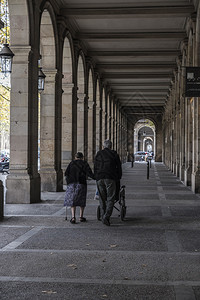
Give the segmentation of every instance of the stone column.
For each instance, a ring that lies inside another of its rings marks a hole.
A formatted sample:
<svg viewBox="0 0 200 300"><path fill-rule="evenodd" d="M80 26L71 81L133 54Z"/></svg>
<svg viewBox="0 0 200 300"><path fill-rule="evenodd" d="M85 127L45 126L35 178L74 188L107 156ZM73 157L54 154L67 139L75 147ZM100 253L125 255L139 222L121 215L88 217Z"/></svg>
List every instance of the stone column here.
<svg viewBox="0 0 200 300"><path fill-rule="evenodd" d="M129 162L132 161L133 156L134 152L133 147L133 137L134 133L133 130L134 130L132 126L132 124L129 120L128 125L128 131L127 129L128 133L127 145L128 151L128 160Z"/></svg>
<svg viewBox="0 0 200 300"><path fill-rule="evenodd" d="M118 105L117 116L117 151L120 157L120 149L121 137L120 132L121 134L120 125L121 127L120 118L120 112L119 107Z"/></svg>
<svg viewBox="0 0 200 300"><path fill-rule="evenodd" d="M115 122L114 128L115 136L115 146L114 148L117 152L118 137L118 105L116 101L115 103L115 118L114 122Z"/></svg>
<svg viewBox="0 0 200 300"><path fill-rule="evenodd" d="M161 162L162 160L162 121L161 116L158 120L155 135L156 133L156 152L155 161L157 162Z"/></svg>
<svg viewBox="0 0 200 300"><path fill-rule="evenodd" d="M85 94L83 93L78 93L77 111L77 151L84 153L84 125L85 127L84 120L84 106Z"/></svg>
<svg viewBox="0 0 200 300"><path fill-rule="evenodd" d="M104 111L102 111L102 144L103 144L106 138L106 114L108 114Z"/></svg>
<svg viewBox="0 0 200 300"><path fill-rule="evenodd" d="M67 83L63 83L62 86L63 90L62 99L62 169L65 170L70 161L73 159L72 152L72 144L73 140L72 127L72 119L73 113L72 109L73 95L74 84Z"/></svg>
<svg viewBox="0 0 200 300"><path fill-rule="evenodd" d="M186 156L185 167L184 182L187 187L187 185L190 186L191 184L191 179L192 167L192 163L191 158L192 160L191 154L192 156L191 141L191 122L192 122L191 118L190 103L190 99L186 98L185 105L185 142Z"/></svg>
<svg viewBox="0 0 200 300"><path fill-rule="evenodd" d="M10 164L10 173L7 178L6 203L32 203L40 201L40 177L38 173L38 95L37 91L38 77L38 71L37 64L38 56L33 52L29 46L23 45L21 46L12 46L12 49L15 54L13 65L13 69L11 77L11 84L12 86L10 104L11 113L10 128L10 155L11 159Z"/></svg>
<svg viewBox="0 0 200 300"><path fill-rule="evenodd" d="M101 112L101 108L97 106L96 109L96 152L100 150L101 140L101 134L100 134L102 129L101 129L100 125L101 126L100 122Z"/></svg>
<svg viewBox="0 0 200 300"><path fill-rule="evenodd" d="M193 115L193 149L192 154L193 152L193 159L192 157L193 163L191 178L191 185L192 191L196 193L200 193L200 168L199 155L200 141L199 137L200 121L199 123L200 109L199 98L195 98L194 100Z"/></svg>
<svg viewBox="0 0 200 300"><path fill-rule="evenodd" d="M94 136L96 135L94 131L93 120L94 104L95 104L94 101L90 100L88 100L88 163L89 163L91 167L93 163L93 155L94 151L93 147L94 143L93 144Z"/></svg>
<svg viewBox="0 0 200 300"><path fill-rule="evenodd" d="M43 93L41 96L41 108L40 141L40 164L41 186L41 191L57 191L57 176L54 165L55 157L55 82L56 70L49 70L45 69L44 72L46 76L45 81L45 88Z"/></svg>
<svg viewBox="0 0 200 300"><path fill-rule="evenodd" d="M113 100L113 103L112 108L113 106L112 113L113 111L112 116L112 135L113 145L113 149L116 150L116 138L115 133L116 135L115 124L115 103Z"/></svg>

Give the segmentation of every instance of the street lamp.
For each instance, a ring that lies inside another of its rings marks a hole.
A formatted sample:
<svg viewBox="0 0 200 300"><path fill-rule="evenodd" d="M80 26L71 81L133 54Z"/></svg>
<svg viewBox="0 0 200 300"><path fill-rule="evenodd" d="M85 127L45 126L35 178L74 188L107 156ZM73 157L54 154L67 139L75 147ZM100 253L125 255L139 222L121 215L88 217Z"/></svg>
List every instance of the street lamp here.
<svg viewBox="0 0 200 300"><path fill-rule="evenodd" d="M46 77L42 70L41 63L42 56L40 55L38 62L38 92L41 93L44 89L45 77Z"/></svg>
<svg viewBox="0 0 200 300"><path fill-rule="evenodd" d="M12 62L14 55L14 54L9 47L9 45L7 41L7 21L8 13L7 8L8 10L8 4L6 0L6 42L3 46L2 50L0 51L1 65L1 72L5 74L7 74L12 72Z"/></svg>
<svg viewBox="0 0 200 300"><path fill-rule="evenodd" d="M38 70L38 92L40 92L40 93L44 90L44 86L45 78L46 77L42 70L42 67L39 67Z"/></svg>

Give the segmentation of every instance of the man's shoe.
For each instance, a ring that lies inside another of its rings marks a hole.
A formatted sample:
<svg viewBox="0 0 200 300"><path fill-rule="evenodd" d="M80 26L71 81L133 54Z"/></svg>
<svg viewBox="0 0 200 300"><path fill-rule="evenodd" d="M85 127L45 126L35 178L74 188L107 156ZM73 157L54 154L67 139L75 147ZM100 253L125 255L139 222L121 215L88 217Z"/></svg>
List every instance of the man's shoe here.
<svg viewBox="0 0 200 300"><path fill-rule="evenodd" d="M108 219L104 218L103 218L102 222L104 222L102 223L108 226L110 226L110 221Z"/></svg>

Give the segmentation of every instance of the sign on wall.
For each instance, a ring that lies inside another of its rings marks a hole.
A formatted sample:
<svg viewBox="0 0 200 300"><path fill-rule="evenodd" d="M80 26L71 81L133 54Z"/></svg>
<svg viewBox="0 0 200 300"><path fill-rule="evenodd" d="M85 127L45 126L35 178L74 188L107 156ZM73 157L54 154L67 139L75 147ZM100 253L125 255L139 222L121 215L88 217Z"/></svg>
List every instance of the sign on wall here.
<svg viewBox="0 0 200 300"><path fill-rule="evenodd" d="M200 97L200 67L186 67L186 76L185 93L185 97Z"/></svg>

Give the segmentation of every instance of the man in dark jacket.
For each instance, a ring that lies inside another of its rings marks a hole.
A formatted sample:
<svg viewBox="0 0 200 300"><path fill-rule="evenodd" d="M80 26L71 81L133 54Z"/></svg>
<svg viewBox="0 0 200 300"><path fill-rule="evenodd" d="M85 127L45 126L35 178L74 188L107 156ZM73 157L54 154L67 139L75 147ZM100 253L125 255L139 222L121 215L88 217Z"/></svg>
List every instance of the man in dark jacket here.
<svg viewBox="0 0 200 300"><path fill-rule="evenodd" d="M104 145L104 149L97 152L95 159L94 166L94 170L95 178L97 181L97 186L99 194L99 198L101 215L102 221L104 225L110 226L110 217L112 213L116 194L117 181L119 183L122 176L122 172L121 163L119 156L115 150L111 150L112 146L112 142L109 140L105 140Z"/></svg>

